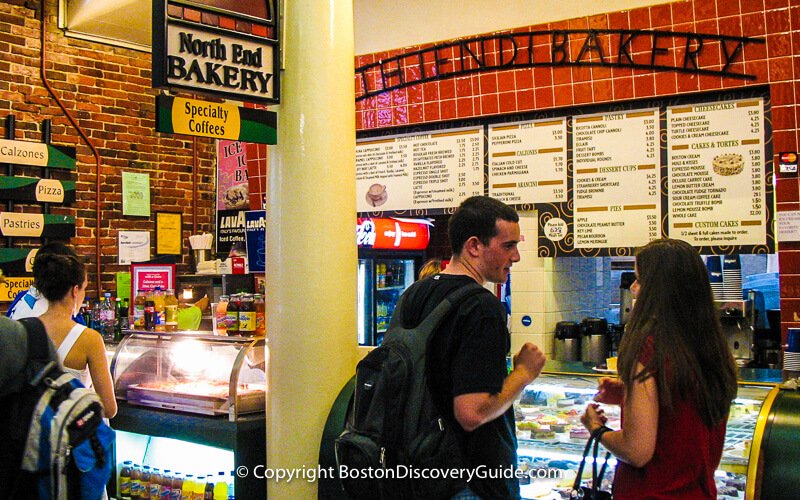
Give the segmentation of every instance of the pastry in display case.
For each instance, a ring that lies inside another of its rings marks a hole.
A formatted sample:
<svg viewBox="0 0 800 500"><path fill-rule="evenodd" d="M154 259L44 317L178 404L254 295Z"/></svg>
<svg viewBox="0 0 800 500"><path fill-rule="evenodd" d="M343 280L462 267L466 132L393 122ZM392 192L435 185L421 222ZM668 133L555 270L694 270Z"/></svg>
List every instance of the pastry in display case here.
<svg viewBox="0 0 800 500"><path fill-rule="evenodd" d="M228 415L232 421L244 414L264 412L266 396L265 340L261 338L214 336L203 336L163 333L132 333L119 344L111 364L116 396L130 404L205 415Z"/></svg>
<svg viewBox="0 0 800 500"><path fill-rule="evenodd" d="M524 390L515 405L516 429L518 444L518 466L524 473L520 482L522 499L561 499L569 497L589 434L579 420L587 403L591 401L596 392L598 375L547 373L542 375ZM746 498L747 485L752 445L762 405L773 387L769 385L748 385L740 382L737 398L731 406L721 464L716 474L719 499ZM613 429L620 429L620 407L613 405L601 405L608 419L607 425ZM603 490L610 491L616 460L612 455L602 486ZM584 470L584 482L591 478L591 466ZM602 450L598 457L602 461L606 451Z"/></svg>

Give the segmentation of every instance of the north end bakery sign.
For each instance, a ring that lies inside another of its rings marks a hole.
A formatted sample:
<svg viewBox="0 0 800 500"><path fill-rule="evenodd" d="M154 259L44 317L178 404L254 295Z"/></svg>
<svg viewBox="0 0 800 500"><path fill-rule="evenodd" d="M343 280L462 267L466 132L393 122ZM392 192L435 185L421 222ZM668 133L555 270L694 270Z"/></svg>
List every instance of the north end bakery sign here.
<svg viewBox="0 0 800 500"><path fill-rule="evenodd" d="M605 30L557 30L508 33L458 40L404 53L356 68L356 101L391 90L429 81L444 79L478 72L541 66L557 67L566 66L587 66L616 67L663 71L671 71L754 80L756 76L737 71L733 63L742 62L742 49L749 44L765 44L763 39L746 37L666 31L609 29Z"/></svg>
<svg viewBox="0 0 800 500"><path fill-rule="evenodd" d="M158 88L180 89L248 102L279 103L278 65L279 61L277 8L274 0L215 0L173 1L153 0L153 86Z"/></svg>

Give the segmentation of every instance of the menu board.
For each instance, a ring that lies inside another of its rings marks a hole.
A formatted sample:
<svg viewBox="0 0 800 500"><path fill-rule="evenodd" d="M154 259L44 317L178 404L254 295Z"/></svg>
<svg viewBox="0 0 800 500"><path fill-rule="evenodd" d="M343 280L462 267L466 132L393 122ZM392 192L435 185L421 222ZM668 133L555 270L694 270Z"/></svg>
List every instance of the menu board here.
<svg viewBox="0 0 800 500"><path fill-rule="evenodd" d="M660 169L659 150L659 117L658 108L631 111L585 115L574 118L573 135L574 248L639 247L660 236L659 224L661 207L659 188Z"/></svg>
<svg viewBox="0 0 800 500"><path fill-rule="evenodd" d="M399 211L413 209L435 209L456 207L467 197L484 194L483 172L484 158L483 126L427 132L358 140L356 147L356 177L357 211L362 212L387 211Z"/></svg>
<svg viewBox="0 0 800 500"><path fill-rule="evenodd" d="M696 246L762 245L766 242L767 220L765 189L764 100L760 98L667 107L667 135L669 202L669 233L671 237L684 240Z"/></svg>
<svg viewBox="0 0 800 500"><path fill-rule="evenodd" d="M566 116L558 119L549 119L519 123L490 125L488 135L489 171L489 195L509 204L532 203L563 202L567 201L567 172L566 165L567 143Z"/></svg>

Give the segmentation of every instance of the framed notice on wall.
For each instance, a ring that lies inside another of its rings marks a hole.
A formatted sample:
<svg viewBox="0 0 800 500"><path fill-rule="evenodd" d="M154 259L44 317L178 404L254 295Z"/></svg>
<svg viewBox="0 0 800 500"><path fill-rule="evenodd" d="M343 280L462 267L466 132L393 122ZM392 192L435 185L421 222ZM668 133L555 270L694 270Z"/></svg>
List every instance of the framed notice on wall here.
<svg viewBox="0 0 800 500"><path fill-rule="evenodd" d="M175 264L134 264L131 264L131 297L135 297L136 290L152 290L159 286L162 290L171 289L175 289L175 272L176 268Z"/></svg>
<svg viewBox="0 0 800 500"><path fill-rule="evenodd" d="M171 212L156 212L156 254L161 255L182 255L182 214Z"/></svg>

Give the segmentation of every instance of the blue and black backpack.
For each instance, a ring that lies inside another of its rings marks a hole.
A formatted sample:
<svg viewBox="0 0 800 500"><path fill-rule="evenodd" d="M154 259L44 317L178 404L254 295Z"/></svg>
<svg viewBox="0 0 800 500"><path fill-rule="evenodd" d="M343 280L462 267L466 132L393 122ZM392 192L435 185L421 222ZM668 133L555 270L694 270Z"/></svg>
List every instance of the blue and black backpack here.
<svg viewBox="0 0 800 500"><path fill-rule="evenodd" d="M111 446L115 438L114 432L103 419L103 408L97 393L86 388L71 374L65 372L52 354L44 327L38 318L28 318L20 321L26 328L28 339L28 349L25 373L26 383L21 390L2 397L0 401L0 441L6 449L0 456L0 491L12 500L33 499L98 500L102 498L113 468Z"/></svg>

